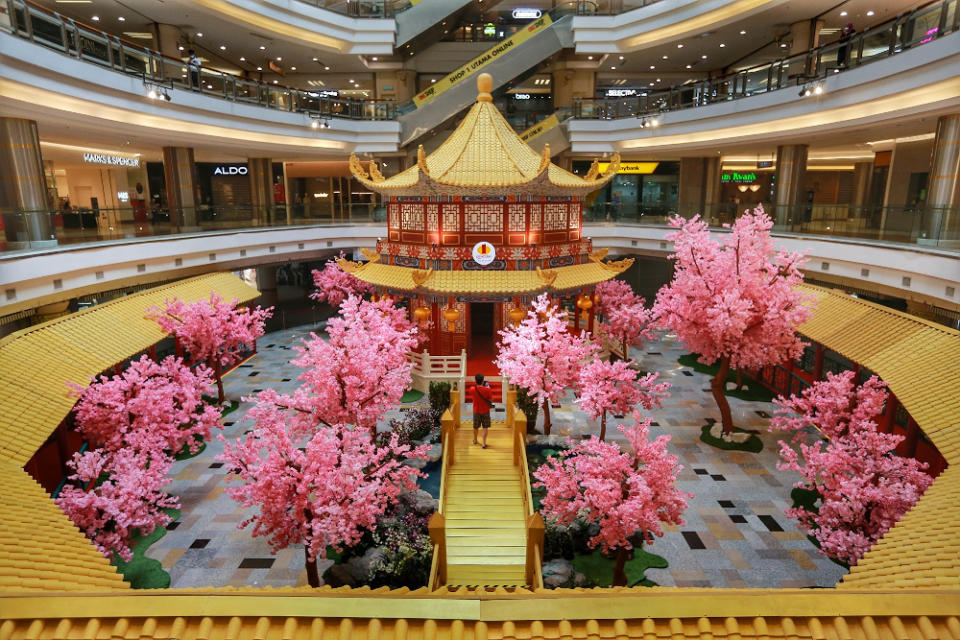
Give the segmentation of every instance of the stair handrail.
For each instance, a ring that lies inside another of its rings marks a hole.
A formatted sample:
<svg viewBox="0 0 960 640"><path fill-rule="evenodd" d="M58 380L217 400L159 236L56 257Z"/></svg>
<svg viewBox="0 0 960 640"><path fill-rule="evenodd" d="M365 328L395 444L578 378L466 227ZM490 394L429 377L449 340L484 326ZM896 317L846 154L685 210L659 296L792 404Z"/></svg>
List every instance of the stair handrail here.
<svg viewBox="0 0 960 640"><path fill-rule="evenodd" d="M439 513L434 513L431 517L428 523L428 528L430 537L433 544L433 556L431 562L431 566L430 575L428 579L428 585L431 590L437 590L447 582L447 568L445 526L445 517Z"/></svg>

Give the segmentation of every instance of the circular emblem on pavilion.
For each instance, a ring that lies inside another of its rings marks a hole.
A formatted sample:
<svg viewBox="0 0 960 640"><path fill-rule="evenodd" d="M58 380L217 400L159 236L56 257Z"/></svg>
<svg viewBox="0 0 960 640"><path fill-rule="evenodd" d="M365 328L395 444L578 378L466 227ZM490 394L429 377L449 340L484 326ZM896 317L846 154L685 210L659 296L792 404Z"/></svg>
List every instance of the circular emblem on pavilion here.
<svg viewBox="0 0 960 640"><path fill-rule="evenodd" d="M475 262L482 266L486 266L492 263L496 257L496 249L491 243L484 241L475 244L472 249L472 257Z"/></svg>

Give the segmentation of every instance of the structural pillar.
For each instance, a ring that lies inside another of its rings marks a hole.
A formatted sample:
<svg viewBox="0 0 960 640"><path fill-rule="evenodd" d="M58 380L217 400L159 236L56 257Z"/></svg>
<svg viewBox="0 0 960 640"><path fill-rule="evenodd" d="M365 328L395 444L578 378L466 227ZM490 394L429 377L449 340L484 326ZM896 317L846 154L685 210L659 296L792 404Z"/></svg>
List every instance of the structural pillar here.
<svg viewBox="0 0 960 640"><path fill-rule="evenodd" d="M679 187L679 211L682 216L689 217L698 213L711 224L720 224L720 219L712 220L718 213L717 203L719 199L720 183L721 157L718 155L704 158L681 158L680 164Z"/></svg>
<svg viewBox="0 0 960 640"><path fill-rule="evenodd" d="M273 224L273 183L272 162L271 158L248 158L248 168L251 187L251 202L253 210L252 219L257 226Z"/></svg>
<svg viewBox="0 0 960 640"><path fill-rule="evenodd" d="M928 241L941 238L942 232L951 225L956 226L956 220L950 220L951 216L955 217L960 215L960 142L960 113L941 117L938 121L935 135L922 233Z"/></svg>
<svg viewBox="0 0 960 640"><path fill-rule="evenodd" d="M193 149L184 147L163 147L163 160L166 192L171 224L177 226L186 231L198 230L196 187L197 176Z"/></svg>
<svg viewBox="0 0 960 640"><path fill-rule="evenodd" d="M48 193L36 121L16 118L0 118L0 211L2 211L3 231L6 235L7 244L19 242L21 246L40 247L51 246L57 243L51 222L51 206L48 200Z"/></svg>
<svg viewBox="0 0 960 640"><path fill-rule="evenodd" d="M277 266L273 265L256 267L257 288L262 292L259 304L264 307L271 306L276 306L278 302Z"/></svg>
<svg viewBox="0 0 960 640"><path fill-rule="evenodd" d="M800 191L806 168L808 153L808 145L780 145L777 150L775 189L775 210L774 221L776 225L799 225L803 221L800 209Z"/></svg>
<svg viewBox="0 0 960 640"><path fill-rule="evenodd" d="M870 162L858 162L854 164L853 187L853 196L851 204L857 208L856 216L861 218L862 214L861 209L869 204L870 192L870 184L873 171L873 164Z"/></svg>

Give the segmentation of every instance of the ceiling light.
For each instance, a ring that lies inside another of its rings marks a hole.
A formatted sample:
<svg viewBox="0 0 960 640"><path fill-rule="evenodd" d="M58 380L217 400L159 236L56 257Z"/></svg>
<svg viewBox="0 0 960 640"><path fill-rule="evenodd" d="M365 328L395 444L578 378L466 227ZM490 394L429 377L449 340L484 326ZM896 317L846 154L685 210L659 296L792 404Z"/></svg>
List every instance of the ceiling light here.
<svg viewBox="0 0 960 640"><path fill-rule="evenodd" d="M431 83L436 83L436 79L431 79Z"/></svg>
<svg viewBox="0 0 960 640"><path fill-rule="evenodd" d="M840 14L841 17L846 17L848 14L848 12L846 11L841 11Z"/></svg>
<svg viewBox="0 0 960 640"><path fill-rule="evenodd" d="M781 43L780 46L780 48L786 48L787 46L787 44L785 43Z"/></svg>
<svg viewBox="0 0 960 640"><path fill-rule="evenodd" d="M180 51L184 51L184 47L182 46L178 46L178 50Z"/></svg>
<svg viewBox="0 0 960 640"><path fill-rule="evenodd" d="M654 86L654 82L650 82L649 85L650 86Z"/></svg>
<svg viewBox="0 0 960 640"><path fill-rule="evenodd" d="M719 46L721 48L725 48L726 45L724 43L720 43Z"/></svg>
<svg viewBox="0 0 960 640"><path fill-rule="evenodd" d="M330 69L330 67L329 66L325 66L324 69L325 70L329 71Z"/></svg>
<svg viewBox="0 0 960 640"><path fill-rule="evenodd" d="M709 57L705 54L703 54L700 58L705 60Z"/></svg>
<svg viewBox="0 0 960 640"><path fill-rule="evenodd" d="M220 47L219 47L221 51L225 51L227 47L224 45L220 45Z"/></svg>
<svg viewBox="0 0 960 640"><path fill-rule="evenodd" d="M278 84L278 80L273 80L273 84Z"/></svg>
<svg viewBox="0 0 960 640"><path fill-rule="evenodd" d="M136 39L153 40L153 34L148 32L123 32L123 34L130 38Z"/></svg>
<svg viewBox="0 0 960 640"><path fill-rule="evenodd" d="M661 82L661 78L657 78L656 81L657 82Z"/></svg>
<svg viewBox="0 0 960 640"><path fill-rule="evenodd" d="M151 99L155 99L159 96L158 95L155 90L152 89L148 91L147 97Z"/></svg>
<svg viewBox="0 0 960 640"><path fill-rule="evenodd" d="M356 81L352 79L347 80L351 83L353 83Z"/></svg>
<svg viewBox="0 0 960 640"><path fill-rule="evenodd" d="M318 58L313 56L312 61L317 62L318 62Z"/></svg>
<svg viewBox="0 0 960 640"><path fill-rule="evenodd" d="M655 69L655 65L650 65L650 70L654 70Z"/></svg>
<svg viewBox="0 0 960 640"><path fill-rule="evenodd" d="M259 47L260 50L265 50L267 46L261 45Z"/></svg>
<svg viewBox="0 0 960 640"><path fill-rule="evenodd" d="M277 56L276 61L280 62L281 60L282 62L282 57Z"/></svg>
<svg viewBox="0 0 960 640"><path fill-rule="evenodd" d="M94 14L91 18L92 20L96 22L100 20L99 16L95 15Z"/></svg>
<svg viewBox="0 0 960 640"><path fill-rule="evenodd" d="M746 35L746 30L742 30L738 33L740 33L740 35Z"/></svg>
<svg viewBox="0 0 960 640"><path fill-rule="evenodd" d="M682 43L678 43L677 46L678 49L682 49L684 46Z"/></svg>
<svg viewBox="0 0 960 640"><path fill-rule="evenodd" d="M208 84L207 87L209 89L213 89L213 85L212 84Z"/></svg>
<svg viewBox="0 0 960 640"><path fill-rule="evenodd" d="M375 56L371 58L374 62L378 61L378 57Z"/></svg>
<svg viewBox="0 0 960 640"><path fill-rule="evenodd" d="M262 71L262 67L260 66L258 66L257 69L258 71Z"/></svg>
<svg viewBox="0 0 960 640"><path fill-rule="evenodd" d="M292 66L291 68L290 66L291 71L296 71L297 67L296 66Z"/></svg>
<svg viewBox="0 0 960 640"><path fill-rule="evenodd" d="M196 37L203 37L203 33L201 32L197 32L196 35Z"/></svg>
<svg viewBox="0 0 960 640"><path fill-rule="evenodd" d="M686 67L686 69L691 69L692 67L692 65L691 64L687 64Z"/></svg>
<svg viewBox="0 0 960 640"><path fill-rule="evenodd" d="M119 22L125 22L125 17L121 16L119 16L118 19Z"/></svg>
<svg viewBox="0 0 960 640"><path fill-rule="evenodd" d="M588 60L592 61L593 60L593 56L591 55L592 56L588 56Z"/></svg>
<svg viewBox="0 0 960 640"><path fill-rule="evenodd" d="M668 58L668 56L667 55L663 55L662 58L663 60L667 60Z"/></svg>
<svg viewBox="0 0 960 640"><path fill-rule="evenodd" d="M624 56L619 56L619 60L622 60L620 61L624 60Z"/></svg>
<svg viewBox="0 0 960 640"><path fill-rule="evenodd" d="M311 123L311 128L312 128L316 129L319 128L319 122L315 120L314 119Z"/></svg>
<svg viewBox="0 0 960 640"><path fill-rule="evenodd" d="M615 66L611 66L610 68L611 70L615 70L616 68Z"/></svg>
<svg viewBox="0 0 960 640"><path fill-rule="evenodd" d="M876 14L875 13L873 10L868 10L865 14L869 17L871 17Z"/></svg>
<svg viewBox="0 0 960 640"><path fill-rule="evenodd" d="M817 95L821 95L823 92L823 87L819 84L814 90L814 94Z"/></svg>
<svg viewBox="0 0 960 640"><path fill-rule="evenodd" d="M245 57L241 56L240 59L240 61L244 61L246 60Z"/></svg>

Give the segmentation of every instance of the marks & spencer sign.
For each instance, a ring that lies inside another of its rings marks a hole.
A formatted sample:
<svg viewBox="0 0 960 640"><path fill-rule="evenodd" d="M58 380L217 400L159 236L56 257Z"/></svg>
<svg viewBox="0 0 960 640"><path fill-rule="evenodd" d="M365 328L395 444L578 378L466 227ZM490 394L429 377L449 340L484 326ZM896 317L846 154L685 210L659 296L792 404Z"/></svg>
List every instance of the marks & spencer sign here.
<svg viewBox="0 0 960 640"><path fill-rule="evenodd" d="M104 154L92 153L87 152L82 154L84 163L91 163L136 168L140 167L140 161L139 157L128 157Z"/></svg>

